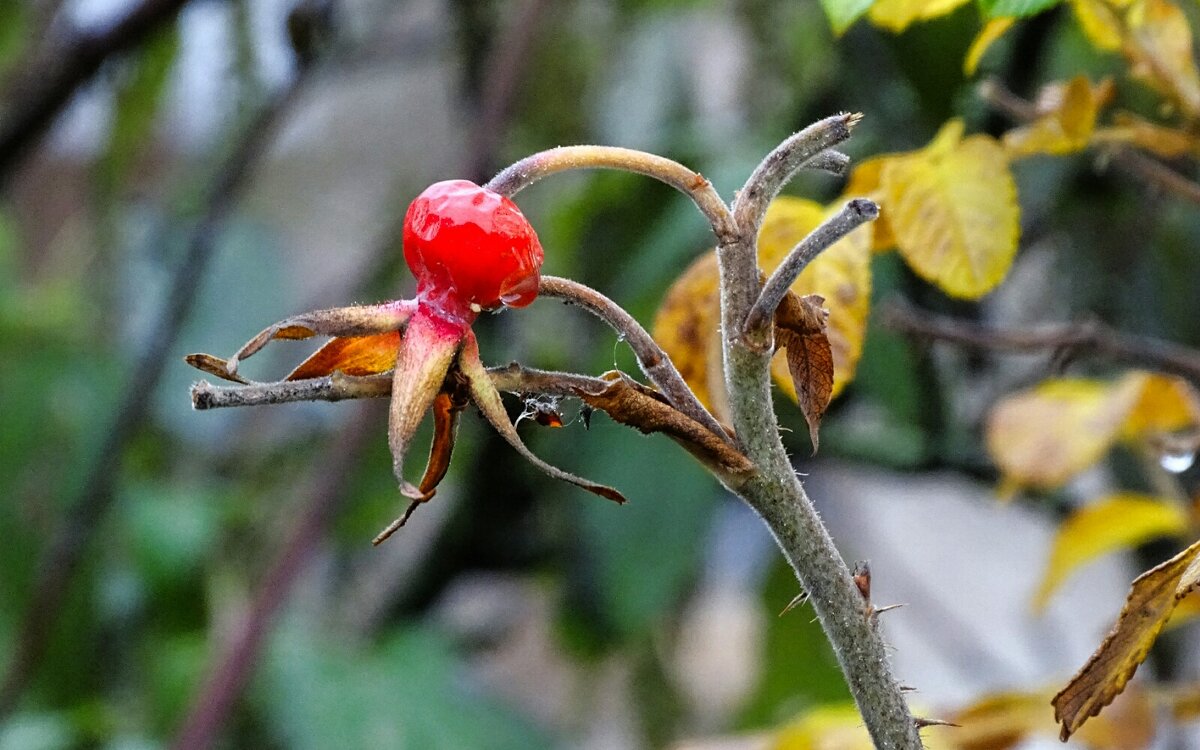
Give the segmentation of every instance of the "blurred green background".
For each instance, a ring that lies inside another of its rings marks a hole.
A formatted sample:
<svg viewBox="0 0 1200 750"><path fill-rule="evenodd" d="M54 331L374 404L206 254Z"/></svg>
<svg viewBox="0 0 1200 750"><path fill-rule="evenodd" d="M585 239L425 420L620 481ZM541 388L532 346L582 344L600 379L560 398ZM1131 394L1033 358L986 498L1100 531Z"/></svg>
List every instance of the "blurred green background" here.
<svg viewBox="0 0 1200 750"><path fill-rule="evenodd" d="M564 402L565 429L520 425L533 450L568 470L619 487L632 501L621 508L540 476L472 414L464 418L456 458L437 498L378 550L369 539L402 509L385 442L386 403L303 404L209 413L189 409L187 352L227 355L266 324L302 310L411 295L396 233L405 206L427 183L459 176L481 181L523 155L564 143L611 143L661 153L701 171L729 198L761 157L789 133L837 110L867 114L847 150L854 158L922 147L947 117L965 116L970 131L1000 133L1006 123L981 105L960 64L981 20L974 4L896 37L861 22L837 40L815 0L347 1L331 9L312 2L294 24L315 61L303 66L287 36L288 0L194 1L124 54L111 57L0 177L0 666L5 672L0 750L163 747L638 748L765 730L811 705L848 698L830 652L808 609L776 617L798 589L761 525L671 441L625 430L597 414L588 430ZM950 301L915 278L892 254L875 260L875 299L899 294L937 311L1004 320L1068 319L1086 312L1135 331L1198 344L1197 211L1095 169L1082 158L1029 160L1018 167L1025 241L1013 279L982 307ZM820 459L812 459L797 409L779 403L799 471L876 478L853 503L831 508L837 488L814 493L850 558L879 555L858 517L891 500L880 488L937 478L939 497L964 497L946 478L972 486L966 507L987 506L992 475L977 434L979 415L995 395L1046 372L1044 360L1013 367L979 355L929 351L872 324L858 378L827 417ZM519 196L546 249L546 271L596 286L648 325L667 285L712 239L695 207L666 187L636 175L590 173L554 176ZM583 312L544 299L528 309L487 317L478 324L484 361L587 372L638 371L627 346ZM984 69L1024 96L1055 77L1120 70L1120 62L1089 50L1063 8L1027 22L986 57ZM1087 625L1064 664L1042 644L1027 664L955 619L926 611L915 626L932 648L994 651L957 660L960 674L982 679L997 664L1019 667L983 684L944 675L928 700L967 700L976 690L1059 676L1086 654L1100 625ZM138 4L121 0L0 2L0 71L12 81L73 28L99 35ZM247 365L250 378L278 378L313 347L279 343ZM970 567L976 551L951 539L933 566L957 565L979 581L1006 571ZM843 181L805 173L787 191L831 201ZM938 583L917 587L936 602Z"/></svg>

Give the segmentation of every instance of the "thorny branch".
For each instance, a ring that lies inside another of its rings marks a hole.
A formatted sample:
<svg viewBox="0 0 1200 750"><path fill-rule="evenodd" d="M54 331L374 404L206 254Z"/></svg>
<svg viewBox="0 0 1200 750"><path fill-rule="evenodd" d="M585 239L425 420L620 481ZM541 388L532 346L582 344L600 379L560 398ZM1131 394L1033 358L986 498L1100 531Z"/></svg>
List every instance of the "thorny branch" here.
<svg viewBox="0 0 1200 750"><path fill-rule="evenodd" d="M565 393L607 410L614 418L648 431L664 431L697 455L727 486L753 507L768 525L811 600L832 645L875 746L897 750L920 750L919 727L929 725L913 718L889 666L889 657L877 622L798 479L780 439L769 385L770 352L745 345L741 332L760 291L755 235L767 204L796 170L816 158L821 165L842 164L842 158L820 156L847 136L858 116L841 114L790 138L761 164L739 195L743 225L702 176L672 161L640 152L593 146L560 148L534 155L504 170L488 186L509 195L542 177L566 169L605 167L643 173L679 188L701 208L717 235L721 286L722 334L727 388L738 447L730 446L723 431L716 433L671 405L664 397L614 372L600 379L552 373L538 375L552 380L535 385L526 379L539 373L515 365L488 371L496 386L505 390L506 377L523 392ZM333 376L310 383L248 384L219 388L203 383L194 387L193 398L198 408L280 402L286 400L370 397L382 395L386 381ZM616 305L597 293L581 295L552 277L547 284L611 318ZM229 372L217 358L199 357L191 363L218 376ZM629 321L617 321L618 330L629 329Z"/></svg>
<svg viewBox="0 0 1200 750"><path fill-rule="evenodd" d="M1120 362L1144 367L1148 366L1166 373L1178 375L1200 385L1200 352L1168 341L1128 334L1098 321L1046 325L1030 328L999 329L919 310L899 301L890 301L880 310L880 322L890 329L916 337L947 342L973 348L1025 352L1051 351L1056 353L1089 354Z"/></svg>

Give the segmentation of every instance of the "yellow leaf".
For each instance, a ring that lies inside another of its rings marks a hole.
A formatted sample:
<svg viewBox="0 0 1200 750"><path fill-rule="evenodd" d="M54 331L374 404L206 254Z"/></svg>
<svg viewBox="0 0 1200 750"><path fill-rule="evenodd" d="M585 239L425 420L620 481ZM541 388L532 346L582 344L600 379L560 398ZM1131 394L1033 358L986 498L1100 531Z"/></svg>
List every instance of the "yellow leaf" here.
<svg viewBox="0 0 1200 750"><path fill-rule="evenodd" d="M1200 155L1200 141L1195 134L1183 130L1157 124L1126 112L1120 112L1113 115L1113 126L1098 129L1093 136L1093 143L1111 143L1128 144L1168 159L1173 159L1190 155Z"/></svg>
<svg viewBox="0 0 1200 750"><path fill-rule="evenodd" d="M1019 210L1016 200L1016 188L1004 149L993 139L983 134L962 139L962 122L955 119L946 124L930 145L921 151L887 158L880 171L883 192L882 215L887 215L900 252L915 271L953 296L975 299L990 291L1004 278L1016 253L1019 234Z"/></svg>
<svg viewBox="0 0 1200 750"><path fill-rule="evenodd" d="M1083 667L1053 699L1056 720L1062 724L1060 737L1064 742L1092 716L1096 715L1121 692L1145 657L1177 604L1192 591L1200 577L1200 541L1171 559L1139 576L1132 584L1130 592L1113 629Z"/></svg>
<svg viewBox="0 0 1200 750"><path fill-rule="evenodd" d="M652 335L672 361L700 401L720 419L728 420L720 366L721 356L718 265L715 252L709 252L694 261L672 285L659 308L652 326Z"/></svg>
<svg viewBox="0 0 1200 750"><path fill-rule="evenodd" d="M1131 6L1126 16L1130 37L1130 44L1126 51L1133 64L1132 74L1157 90L1173 98L1186 115L1193 117L1200 115L1200 73L1197 69L1192 43L1192 36L1187 17L1180 8L1168 0L1140 0Z"/></svg>
<svg viewBox="0 0 1200 750"><path fill-rule="evenodd" d="M827 334L833 354L834 374L832 398L836 397L853 378L861 354L869 312L871 281L870 269L871 227L867 226L858 229L818 255L804 270L790 289L799 296L820 295L829 313ZM791 249L833 211L812 201L784 196L776 199L768 208L759 237L759 263L768 274L781 263ZM795 401L796 396L788 374L786 359L780 354L772 364L772 373L781 390Z"/></svg>
<svg viewBox="0 0 1200 750"><path fill-rule="evenodd" d="M769 746L771 750L874 750L874 745L862 723L862 719L856 707L852 704L819 706L806 712L803 716L780 729Z"/></svg>
<svg viewBox="0 0 1200 750"><path fill-rule="evenodd" d="M998 17L988 21L980 31L970 45L964 61L963 69L966 76L973 76L984 53L1011 28L1016 19L1012 17Z"/></svg>
<svg viewBox="0 0 1200 750"><path fill-rule="evenodd" d="M1121 50L1123 32L1121 22L1115 10L1103 0L1071 0L1071 6L1077 21L1090 43L1098 49L1113 52Z"/></svg>
<svg viewBox="0 0 1200 750"><path fill-rule="evenodd" d="M948 14L967 2L967 0L876 0L868 12L868 19L875 25L895 33L900 33L915 21L932 19Z"/></svg>
<svg viewBox="0 0 1200 750"><path fill-rule="evenodd" d="M1193 428L1200 422L1200 396L1188 382L1177 377L1145 372L1132 372L1122 378L1123 387L1136 391L1137 397L1122 427L1124 437L1130 439L1151 438Z"/></svg>
<svg viewBox="0 0 1200 750"><path fill-rule="evenodd" d="M949 720L961 727L950 735L957 750L1009 750L1029 736L1057 734L1057 727L1046 707L1052 696L1049 690L989 694L950 716ZM1144 691L1131 690L1114 706L1111 715L1080 731L1080 738L1091 750L1139 750L1148 746L1154 736L1154 714L1150 699Z"/></svg>
<svg viewBox="0 0 1200 750"><path fill-rule="evenodd" d="M1166 451L1177 433L1193 431L1200 425L1200 395L1184 380L1172 376L1134 371L1111 383L1084 379L1051 379L1032 389L1004 398L990 411L986 426L986 442L992 459L1002 471L1006 485L1054 488L1100 460L1118 439L1145 441Z"/></svg>
<svg viewBox="0 0 1200 750"><path fill-rule="evenodd" d="M1075 512L1060 525L1043 579L1033 601L1035 611L1042 610L1054 592L1078 568L1107 553L1139 545L1162 536L1182 534L1190 527L1188 513L1173 502L1135 493L1122 493L1106 497Z"/></svg>
<svg viewBox="0 0 1200 750"><path fill-rule="evenodd" d="M1035 121L1006 132L1003 138L1004 147L1011 157L1016 158L1037 154L1061 155L1076 152L1087 147L1094 128L1101 101L1101 90L1093 88L1085 76L1077 76L1065 85L1047 86L1039 98L1039 104L1043 104L1043 113Z"/></svg>
<svg viewBox="0 0 1200 750"><path fill-rule="evenodd" d="M1034 388L1005 398L992 409L987 418L986 441L989 453L1007 480L1026 486L1053 489L1101 459L1115 442L1127 415L1138 394L1121 391L1110 384L1087 379L1059 379L1046 381Z"/></svg>

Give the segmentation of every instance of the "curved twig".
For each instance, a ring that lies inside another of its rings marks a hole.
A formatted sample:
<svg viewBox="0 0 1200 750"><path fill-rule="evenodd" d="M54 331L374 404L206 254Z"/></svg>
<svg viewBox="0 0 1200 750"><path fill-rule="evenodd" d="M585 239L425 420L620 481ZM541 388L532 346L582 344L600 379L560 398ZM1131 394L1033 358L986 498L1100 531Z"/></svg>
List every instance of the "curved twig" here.
<svg viewBox="0 0 1200 750"><path fill-rule="evenodd" d="M700 174L668 158L628 148L593 145L581 145L554 148L531 155L507 167L490 180L485 187L510 197L531 184L549 175L569 170L607 168L642 174L659 180L681 191L693 201L708 220L719 242L726 242L737 236L737 226L729 209L708 180Z"/></svg>
<svg viewBox="0 0 1200 750"><path fill-rule="evenodd" d="M879 206L869 199L858 198L848 201L841 211L817 227L795 246L768 279L748 315L742 330L744 336L754 337L767 326L791 285L810 262L826 249L866 222L875 220L879 214Z"/></svg>
<svg viewBox="0 0 1200 750"><path fill-rule="evenodd" d="M601 293L583 284L559 277L542 276L540 290L543 295L558 298L579 306L608 323L633 350L642 370L673 406L706 427L716 435L727 436L727 431L700 402L670 359L641 324L619 305Z"/></svg>
<svg viewBox="0 0 1200 750"><path fill-rule="evenodd" d="M738 193L733 205L733 215L738 227L749 236L756 236L768 205L798 170L827 150L849 138L853 128L863 117L858 113L841 113L816 122L791 136L774 149L759 165ZM821 166L825 164L826 158L822 157Z"/></svg>

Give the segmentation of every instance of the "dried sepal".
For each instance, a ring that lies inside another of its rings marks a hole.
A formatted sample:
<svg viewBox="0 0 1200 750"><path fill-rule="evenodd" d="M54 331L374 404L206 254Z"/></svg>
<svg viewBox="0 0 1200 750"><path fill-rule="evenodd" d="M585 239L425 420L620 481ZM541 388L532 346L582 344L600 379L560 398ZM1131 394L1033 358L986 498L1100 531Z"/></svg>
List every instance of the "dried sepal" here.
<svg viewBox="0 0 1200 750"><path fill-rule="evenodd" d="M432 497L447 472L454 447L460 415L470 402L463 384L455 382L453 386L444 388L435 398L432 408L434 424L434 432L425 472L419 485L419 490L428 497Z"/></svg>
<svg viewBox="0 0 1200 750"><path fill-rule="evenodd" d="M549 476L575 485L588 491L619 503L626 503L626 498L616 489L573 475L545 462L532 453L524 444L510 420L499 393L493 384L491 377L480 359L477 340L473 332L467 330L458 359L460 373L466 378L470 392L471 398L483 415L505 440L525 458Z"/></svg>
<svg viewBox="0 0 1200 750"><path fill-rule="evenodd" d="M820 423L832 397L834 378L833 352L826 331L828 314L823 308L824 299L818 295L799 296L789 290L775 312L775 347L786 349L786 358L799 405L808 425L814 454L818 449Z"/></svg>
<svg viewBox="0 0 1200 750"><path fill-rule="evenodd" d="M185 363L201 371L219 378L244 385L250 384L245 378L229 372L226 360L210 354L200 353L185 355Z"/></svg>
<svg viewBox="0 0 1200 750"><path fill-rule="evenodd" d="M394 370L389 416L389 443L393 458L393 469L403 494L413 499L423 501L430 495L403 479L403 461L409 445L424 416L442 387L462 340L457 333L430 316L417 316L412 321L402 341Z"/></svg>
<svg viewBox="0 0 1200 750"><path fill-rule="evenodd" d="M363 336L401 330L416 311L416 302L412 300L397 300L376 305L356 306L319 310L287 318L268 327L251 339L228 360L227 365L229 375L236 374L239 362L258 352L273 339L306 339L316 335L339 336Z"/></svg>
<svg viewBox="0 0 1200 750"><path fill-rule="evenodd" d="M385 333L354 337L336 337L329 341L293 370L285 379L290 381L327 376L336 371L353 376L364 376L391 371L395 365L401 341L400 331L390 331Z"/></svg>

